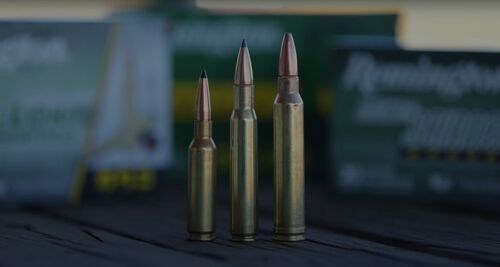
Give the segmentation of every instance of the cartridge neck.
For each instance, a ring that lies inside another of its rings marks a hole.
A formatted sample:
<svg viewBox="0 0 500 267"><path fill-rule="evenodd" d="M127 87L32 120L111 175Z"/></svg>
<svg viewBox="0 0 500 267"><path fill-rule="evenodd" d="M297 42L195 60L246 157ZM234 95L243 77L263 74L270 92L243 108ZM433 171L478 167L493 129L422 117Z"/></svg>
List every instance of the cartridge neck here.
<svg viewBox="0 0 500 267"><path fill-rule="evenodd" d="M254 105L254 86L252 85L233 85L233 109L243 110L244 109L253 109Z"/></svg>
<svg viewBox="0 0 500 267"><path fill-rule="evenodd" d="M212 136L212 122L210 121L203 121L195 120L194 127L194 138L196 139L211 138Z"/></svg>
<svg viewBox="0 0 500 267"><path fill-rule="evenodd" d="M283 94L292 94L299 93L299 80L298 76L279 76L278 79L278 94L282 95Z"/></svg>

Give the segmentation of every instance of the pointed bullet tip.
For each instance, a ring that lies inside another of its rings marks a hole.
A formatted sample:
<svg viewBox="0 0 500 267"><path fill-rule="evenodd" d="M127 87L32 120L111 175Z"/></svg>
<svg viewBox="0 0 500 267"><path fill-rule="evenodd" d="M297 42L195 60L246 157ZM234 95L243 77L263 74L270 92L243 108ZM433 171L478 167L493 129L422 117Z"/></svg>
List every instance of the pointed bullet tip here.
<svg viewBox="0 0 500 267"><path fill-rule="evenodd" d="M210 120L211 116L210 98L208 81L205 69L203 69L200 75L198 86L198 91L196 99L195 112L195 120L201 121Z"/></svg>
<svg viewBox="0 0 500 267"><path fill-rule="evenodd" d="M284 36L282 42L279 65L279 76L298 76L297 65L297 58L294 40L292 34L288 31Z"/></svg>
<svg viewBox="0 0 500 267"><path fill-rule="evenodd" d="M240 47L236 64L235 73L234 84L243 85L253 84L253 73L251 61L249 51L247 47L246 39L243 39Z"/></svg>

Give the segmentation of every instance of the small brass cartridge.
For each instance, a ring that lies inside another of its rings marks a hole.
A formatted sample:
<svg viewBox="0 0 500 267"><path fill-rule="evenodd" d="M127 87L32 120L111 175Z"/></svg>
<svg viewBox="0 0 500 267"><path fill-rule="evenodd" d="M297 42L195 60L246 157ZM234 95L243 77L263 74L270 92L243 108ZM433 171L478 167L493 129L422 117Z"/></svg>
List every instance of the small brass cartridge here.
<svg viewBox="0 0 500 267"><path fill-rule="evenodd" d="M206 241L213 240L215 232L215 198L216 176L216 147L212 137L212 130L210 98L209 88L207 76L204 69L200 76L196 101L194 127L194 138L189 147L188 170L188 221L187 228L190 240Z"/></svg>

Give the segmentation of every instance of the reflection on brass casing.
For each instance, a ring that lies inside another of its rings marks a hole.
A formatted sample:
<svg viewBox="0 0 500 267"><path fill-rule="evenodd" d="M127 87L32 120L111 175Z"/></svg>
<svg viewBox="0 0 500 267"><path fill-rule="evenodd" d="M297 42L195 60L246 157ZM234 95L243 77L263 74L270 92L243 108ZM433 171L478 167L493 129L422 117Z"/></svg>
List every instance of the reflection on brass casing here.
<svg viewBox="0 0 500 267"><path fill-rule="evenodd" d="M236 241L251 241L255 240L258 226L257 217L257 187L258 183L257 152L257 119L253 105L253 85L233 85L233 109L230 121L230 191L231 197L230 224L232 239Z"/></svg>
<svg viewBox="0 0 500 267"><path fill-rule="evenodd" d="M216 175L216 147L214 142L211 137L211 120L200 121L195 120L194 138L189 147L188 170L188 227L189 239L194 240L206 241L214 239L215 225L215 197Z"/></svg>
<svg viewBox="0 0 500 267"><path fill-rule="evenodd" d="M280 76L278 79L278 94L275 100L273 108L274 144L274 177L275 199L274 222L274 236L275 240L284 241L295 241L304 240L305 225L304 218L305 213L304 208L304 131L303 102L299 93L299 80L297 76Z"/></svg>

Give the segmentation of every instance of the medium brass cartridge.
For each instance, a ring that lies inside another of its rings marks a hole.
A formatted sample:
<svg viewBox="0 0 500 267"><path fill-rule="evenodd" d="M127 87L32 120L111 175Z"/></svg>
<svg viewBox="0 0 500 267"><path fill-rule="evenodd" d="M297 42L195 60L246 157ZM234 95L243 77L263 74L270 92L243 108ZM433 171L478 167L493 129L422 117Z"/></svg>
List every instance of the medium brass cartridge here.
<svg viewBox="0 0 500 267"><path fill-rule="evenodd" d="M258 183L257 152L257 119L254 107L254 95L253 74L251 61L248 49L244 39L239 51L235 71L235 75L233 87L233 109L230 120L230 193L231 197L230 220L230 228L233 241L255 241L258 226L257 215L257 187Z"/></svg>
<svg viewBox="0 0 500 267"><path fill-rule="evenodd" d="M195 110L194 133L194 138L189 147L188 170L188 223L187 228L190 240L208 241L214 239L215 227L215 198L216 176L216 147L212 138L212 134L210 97L208 81L205 70L200 74Z"/></svg>
<svg viewBox="0 0 500 267"><path fill-rule="evenodd" d="M296 52L293 37L290 33L286 33L282 41L279 64L278 93L273 105L274 151L274 178L275 198L274 221L274 239L280 241L295 241L304 240L305 227L304 194L304 131L303 102L299 93L299 83Z"/></svg>

